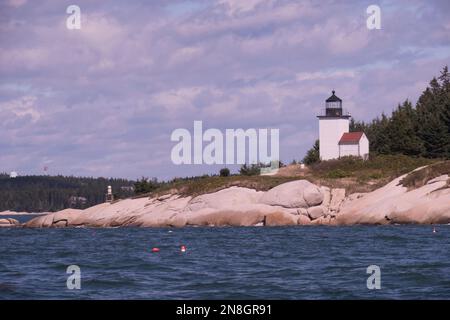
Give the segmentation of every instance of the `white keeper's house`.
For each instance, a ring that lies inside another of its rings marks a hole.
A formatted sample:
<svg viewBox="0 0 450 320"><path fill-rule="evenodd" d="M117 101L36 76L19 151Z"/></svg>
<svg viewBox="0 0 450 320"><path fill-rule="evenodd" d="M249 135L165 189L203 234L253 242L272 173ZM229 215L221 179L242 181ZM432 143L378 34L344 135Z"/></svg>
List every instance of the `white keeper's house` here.
<svg viewBox="0 0 450 320"><path fill-rule="evenodd" d="M326 101L326 106L319 116L319 146L321 160L337 159L344 156L356 156L367 160L369 156L369 141L364 132L349 132L349 126L351 115L343 110L342 105L342 100L335 95L334 89L331 96Z"/></svg>

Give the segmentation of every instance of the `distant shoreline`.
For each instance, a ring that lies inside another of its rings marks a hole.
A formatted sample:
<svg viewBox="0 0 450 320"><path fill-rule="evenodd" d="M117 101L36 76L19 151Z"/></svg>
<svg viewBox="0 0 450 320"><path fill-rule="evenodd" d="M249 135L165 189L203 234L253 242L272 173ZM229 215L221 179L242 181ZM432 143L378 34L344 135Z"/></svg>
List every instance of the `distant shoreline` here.
<svg viewBox="0 0 450 320"><path fill-rule="evenodd" d="M36 212L31 213L27 212L23 212L7 211L2 211L4 212L0 212L0 216L15 216L32 215L45 215L51 213L49 212L42 212L34 213Z"/></svg>

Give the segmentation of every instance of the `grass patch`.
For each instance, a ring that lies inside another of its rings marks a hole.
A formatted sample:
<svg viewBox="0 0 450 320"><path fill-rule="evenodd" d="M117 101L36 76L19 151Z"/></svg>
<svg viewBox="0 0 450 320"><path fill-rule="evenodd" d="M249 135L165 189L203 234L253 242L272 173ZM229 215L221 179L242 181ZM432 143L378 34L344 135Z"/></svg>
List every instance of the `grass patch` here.
<svg viewBox="0 0 450 320"><path fill-rule="evenodd" d="M315 164L311 166L311 173L316 176L326 178L332 178L337 176L337 178L348 177L354 177L356 178L364 176L370 179L394 178L411 171L418 167L430 164L437 161L431 159L410 157L402 155L381 155L372 157L370 160L365 161L356 157L344 157L340 159L325 161Z"/></svg>
<svg viewBox="0 0 450 320"><path fill-rule="evenodd" d="M266 191L278 185L298 179L298 177L257 176L248 176L234 175L227 177L215 176L197 177L175 180L164 184L153 192L136 196L139 197L153 197L168 193L176 193L185 196L195 196L203 194L215 192L230 187L235 186L249 188L259 191Z"/></svg>
<svg viewBox="0 0 450 320"><path fill-rule="evenodd" d="M422 158L415 158L399 155L373 157L366 161L353 157L347 157L337 160L324 161L310 166L300 175L295 173L288 176L260 176L233 175L226 177L217 175L211 176L206 175L194 177L177 178L167 182L163 182L152 192L136 196L137 197L155 197L170 193L185 196L194 196L218 191L229 187L236 186L250 188L259 191L266 191L278 185L294 180L305 179L315 184L327 186L333 188L345 188L348 194L356 192L370 192L399 176L422 166L431 164L439 161Z"/></svg>
<svg viewBox="0 0 450 320"><path fill-rule="evenodd" d="M325 174L326 179L327 178L334 179L343 178L351 176L349 173L341 169L335 169Z"/></svg>
<svg viewBox="0 0 450 320"><path fill-rule="evenodd" d="M418 188L425 185L431 180L442 175L446 174L450 175L450 160L439 162L426 167L416 171L410 173L404 178L399 182L404 186L408 188L409 190Z"/></svg>

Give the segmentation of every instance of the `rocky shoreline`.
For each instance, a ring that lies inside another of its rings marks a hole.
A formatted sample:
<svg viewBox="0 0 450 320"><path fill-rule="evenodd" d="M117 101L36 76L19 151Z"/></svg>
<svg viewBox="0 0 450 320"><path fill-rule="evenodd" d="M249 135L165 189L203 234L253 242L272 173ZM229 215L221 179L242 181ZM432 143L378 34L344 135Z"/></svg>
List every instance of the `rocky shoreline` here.
<svg viewBox="0 0 450 320"><path fill-rule="evenodd" d="M0 228L3 227L15 227L20 226L20 222L18 220L11 218L1 218L0 221Z"/></svg>
<svg viewBox="0 0 450 320"><path fill-rule="evenodd" d="M33 228L58 227L173 227L196 226L276 226L311 225L344 225L367 224L371 225L390 224L450 224L450 200L449 175L443 175L430 180L421 187L411 190L400 184L405 175L392 181L386 185L372 192L346 195L345 189L336 189L315 185L306 180L298 180L285 183L264 192L240 187L230 187L216 192L193 197L184 197L177 194L168 194L153 198L126 199L111 203L104 203L83 210L69 209L36 217L22 225L12 221L0 222L1 226L20 226Z"/></svg>

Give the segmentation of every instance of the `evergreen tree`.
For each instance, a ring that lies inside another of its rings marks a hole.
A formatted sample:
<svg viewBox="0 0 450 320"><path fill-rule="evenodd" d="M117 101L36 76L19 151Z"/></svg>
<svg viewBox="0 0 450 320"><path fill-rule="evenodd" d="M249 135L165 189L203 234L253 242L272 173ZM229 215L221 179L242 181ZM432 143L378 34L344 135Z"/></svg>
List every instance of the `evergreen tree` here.
<svg viewBox="0 0 450 320"><path fill-rule="evenodd" d="M447 136L448 140L450 140L450 74L448 70L448 66L445 66L443 69L439 78L441 82L442 110L443 108L442 115L443 121L447 129ZM446 156L448 158L450 158L450 141L448 142Z"/></svg>
<svg viewBox="0 0 450 320"><path fill-rule="evenodd" d="M390 122L389 118L382 112L381 119L377 118L374 120L368 129L368 137L370 144L370 148L371 152L375 153L384 154L391 154L391 140L390 133L388 130Z"/></svg>
<svg viewBox="0 0 450 320"><path fill-rule="evenodd" d="M450 130L449 119L450 97L450 78L447 65L441 73L439 79L433 78L430 82L429 87L423 92L418 101L416 108L418 117L417 121L418 133L419 138L423 141L424 147L423 155L426 157L450 157Z"/></svg>
<svg viewBox="0 0 450 320"><path fill-rule="evenodd" d="M364 122L358 122L353 119L355 118L351 118L349 126L349 131L352 132L361 132L359 131L365 132L367 128L367 126Z"/></svg>
<svg viewBox="0 0 450 320"><path fill-rule="evenodd" d="M313 146L310 150L308 150L306 155L303 159L303 163L307 165L312 165L310 164L316 163L320 161L319 144L319 140L316 140L314 145Z"/></svg>
<svg viewBox="0 0 450 320"><path fill-rule="evenodd" d="M448 130L441 118L439 114L427 114L422 116L421 121L421 126L420 135L422 140L424 144L425 150L424 156L432 158L444 157L448 157L449 137Z"/></svg>
<svg viewBox="0 0 450 320"><path fill-rule="evenodd" d="M422 154L424 150L423 141L417 136L417 121L416 112L411 103L407 100L401 105L399 105L397 109L393 112L387 128L387 135L390 140L389 144L391 153L397 153L415 156Z"/></svg>
<svg viewBox="0 0 450 320"><path fill-rule="evenodd" d="M144 177L143 176L140 180L134 183L134 188L135 194L143 194L151 192L158 188L160 184L158 182L156 178L151 179Z"/></svg>

